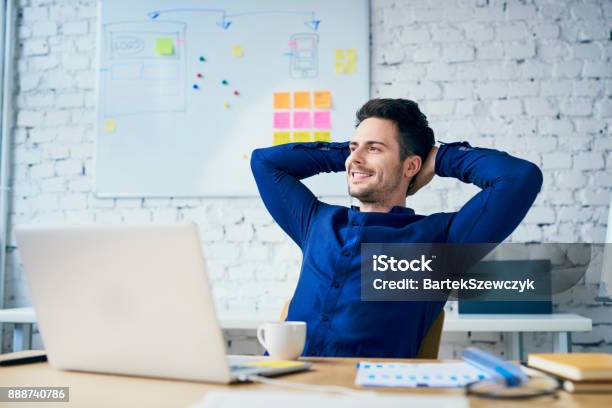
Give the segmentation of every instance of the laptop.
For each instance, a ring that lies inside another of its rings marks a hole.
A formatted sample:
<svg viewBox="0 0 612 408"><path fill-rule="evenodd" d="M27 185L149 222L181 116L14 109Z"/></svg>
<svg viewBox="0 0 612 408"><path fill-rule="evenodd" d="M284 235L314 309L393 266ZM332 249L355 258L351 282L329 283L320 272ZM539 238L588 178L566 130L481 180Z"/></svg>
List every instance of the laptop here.
<svg viewBox="0 0 612 408"><path fill-rule="evenodd" d="M59 369L200 381L226 384L246 380L249 375L271 376L310 369L309 362L292 362L276 363L263 356L228 356L216 312L196 224L176 225L112 226L19 226L15 228L16 238L38 323L50 365Z"/></svg>

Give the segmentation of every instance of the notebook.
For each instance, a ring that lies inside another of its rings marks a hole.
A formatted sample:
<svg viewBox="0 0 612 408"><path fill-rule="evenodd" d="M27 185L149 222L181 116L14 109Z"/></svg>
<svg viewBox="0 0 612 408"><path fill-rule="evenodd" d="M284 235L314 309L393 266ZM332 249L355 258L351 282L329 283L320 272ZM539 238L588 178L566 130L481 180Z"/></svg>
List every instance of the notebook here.
<svg viewBox="0 0 612 408"><path fill-rule="evenodd" d="M304 408L368 408L373 406L379 408L404 408L408 407L431 408L469 408L468 399L462 396L416 395L412 394L396 395L364 395L360 394L350 395L325 394L320 392L254 391L246 391L235 390L231 391L211 391L199 402L190 408L266 408L281 407Z"/></svg>
<svg viewBox="0 0 612 408"><path fill-rule="evenodd" d="M574 393L612 393L612 381L574 381L566 380L563 382L563 386L566 391Z"/></svg>
<svg viewBox="0 0 612 408"><path fill-rule="evenodd" d="M489 374L465 362L439 363L414 363L366 362L358 363L355 384L361 386L370 387L462 387L472 382L490 378Z"/></svg>
<svg viewBox="0 0 612 408"><path fill-rule="evenodd" d="M541 370L558 376L564 378L576 381L591 380L612 380L612 354L608 353L536 353L528 355L528 365Z"/></svg>

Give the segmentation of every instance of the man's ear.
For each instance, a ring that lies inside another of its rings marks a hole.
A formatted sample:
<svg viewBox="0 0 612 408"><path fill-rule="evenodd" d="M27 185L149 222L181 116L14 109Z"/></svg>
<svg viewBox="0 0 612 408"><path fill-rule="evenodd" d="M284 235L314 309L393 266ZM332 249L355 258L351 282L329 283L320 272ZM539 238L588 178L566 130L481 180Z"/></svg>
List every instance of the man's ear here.
<svg viewBox="0 0 612 408"><path fill-rule="evenodd" d="M411 155L407 157L404 161L403 166L403 177L412 178L416 176L420 170L422 166L422 161L421 157L415 154L416 155Z"/></svg>

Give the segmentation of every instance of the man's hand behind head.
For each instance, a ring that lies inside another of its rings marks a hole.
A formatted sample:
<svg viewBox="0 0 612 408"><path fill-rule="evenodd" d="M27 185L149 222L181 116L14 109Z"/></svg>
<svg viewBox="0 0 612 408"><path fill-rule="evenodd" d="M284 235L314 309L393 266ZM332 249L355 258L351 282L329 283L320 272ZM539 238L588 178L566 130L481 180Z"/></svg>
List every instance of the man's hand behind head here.
<svg viewBox="0 0 612 408"><path fill-rule="evenodd" d="M435 172L435 159L437 154L438 148L436 145L430 151L426 160L421 169L414 178L408 190L407 195L409 196L415 194L419 190L426 185L433 179Z"/></svg>

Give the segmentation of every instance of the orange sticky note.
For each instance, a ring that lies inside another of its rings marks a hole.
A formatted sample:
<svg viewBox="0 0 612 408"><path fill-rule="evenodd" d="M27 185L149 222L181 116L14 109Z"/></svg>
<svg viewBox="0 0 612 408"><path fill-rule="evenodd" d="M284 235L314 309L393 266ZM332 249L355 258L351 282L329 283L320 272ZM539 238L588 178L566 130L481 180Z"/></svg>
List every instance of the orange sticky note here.
<svg viewBox="0 0 612 408"><path fill-rule="evenodd" d="M290 93L288 92L275 92L273 96L274 96L274 109L290 109Z"/></svg>
<svg viewBox="0 0 612 408"><path fill-rule="evenodd" d="M285 132L274 132L273 135L273 145L279 145L289 143L291 142L290 134L291 133L287 131Z"/></svg>
<svg viewBox="0 0 612 408"><path fill-rule="evenodd" d="M309 109L311 105L310 98L310 92L306 92L303 91L299 92L294 92L294 109Z"/></svg>
<svg viewBox="0 0 612 408"><path fill-rule="evenodd" d="M293 133L293 141L296 142L310 142L311 140L309 131L296 131L294 132Z"/></svg>
<svg viewBox="0 0 612 408"><path fill-rule="evenodd" d="M329 131L315 131L314 134L314 141L331 142L331 135Z"/></svg>
<svg viewBox="0 0 612 408"><path fill-rule="evenodd" d="M331 108L331 92L329 91L318 91L314 92L314 108Z"/></svg>

